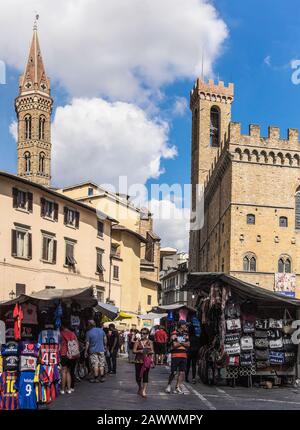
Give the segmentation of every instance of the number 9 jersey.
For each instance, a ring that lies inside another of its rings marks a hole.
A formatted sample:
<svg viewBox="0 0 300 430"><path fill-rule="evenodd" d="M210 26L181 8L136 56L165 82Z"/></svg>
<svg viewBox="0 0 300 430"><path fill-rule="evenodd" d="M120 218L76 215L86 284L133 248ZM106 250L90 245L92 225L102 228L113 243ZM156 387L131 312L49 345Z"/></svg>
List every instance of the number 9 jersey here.
<svg viewBox="0 0 300 430"><path fill-rule="evenodd" d="M34 385L34 381L35 371L26 371L24 372L20 372L15 387L18 392L19 401L19 405L20 409L37 409L37 405L36 394Z"/></svg>

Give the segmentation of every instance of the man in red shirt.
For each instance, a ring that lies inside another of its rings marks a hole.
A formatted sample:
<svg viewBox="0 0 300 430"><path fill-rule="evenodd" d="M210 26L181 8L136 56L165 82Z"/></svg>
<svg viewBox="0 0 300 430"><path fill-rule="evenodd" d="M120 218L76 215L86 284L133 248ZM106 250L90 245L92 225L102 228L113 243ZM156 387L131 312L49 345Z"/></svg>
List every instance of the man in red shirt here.
<svg viewBox="0 0 300 430"><path fill-rule="evenodd" d="M154 335L154 346L155 352L156 364L159 365L159 364L163 365L164 360L166 352L166 348L168 340L168 336L166 332L163 328L161 325L158 330L157 329Z"/></svg>

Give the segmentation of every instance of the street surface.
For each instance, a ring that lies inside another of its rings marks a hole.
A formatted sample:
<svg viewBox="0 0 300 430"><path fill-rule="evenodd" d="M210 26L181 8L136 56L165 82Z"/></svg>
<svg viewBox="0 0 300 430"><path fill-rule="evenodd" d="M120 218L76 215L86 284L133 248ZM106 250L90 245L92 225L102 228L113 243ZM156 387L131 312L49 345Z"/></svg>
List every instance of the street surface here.
<svg viewBox="0 0 300 430"><path fill-rule="evenodd" d="M194 385L185 383L185 395L171 394L166 394L165 390L169 372L168 368L164 366L158 366L150 371L150 381L147 399L143 399L137 395L137 386L135 382L134 365L127 363L126 358L119 358L118 363L118 370L117 375L107 376L105 383L90 384L87 380L77 383L75 393L62 395L49 407L53 410L156 410L238 410L242 409L267 410L300 410L300 389L288 388L280 388L266 389L262 388L226 387L210 387L198 382Z"/></svg>

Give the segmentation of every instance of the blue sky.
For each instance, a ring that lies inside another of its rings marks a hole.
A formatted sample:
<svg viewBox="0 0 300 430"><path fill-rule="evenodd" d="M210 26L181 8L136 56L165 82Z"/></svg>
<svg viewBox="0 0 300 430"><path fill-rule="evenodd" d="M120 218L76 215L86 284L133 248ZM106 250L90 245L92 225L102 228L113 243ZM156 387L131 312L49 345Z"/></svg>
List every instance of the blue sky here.
<svg viewBox="0 0 300 430"><path fill-rule="evenodd" d="M247 133L249 123L261 125L262 135L267 135L267 127L272 124L281 127L281 136L285 138L287 127L300 128L299 102L300 98L300 85L295 85L291 82L292 70L290 64L291 60L300 58L300 2L296 0L289 0L288 5L280 0L215 0L213 4L217 11L219 17L227 26L228 34L209 55L212 63L207 78L213 77L235 84L235 99L232 109L232 120L242 122L242 132ZM145 176L147 185L154 183L190 183L190 137L191 119L188 103L189 92L197 75L191 69L182 71L182 65L171 64L170 70L173 75L172 79L162 79L163 72L150 66L147 57L142 65L136 64L136 70L147 70L148 90L150 86L152 71L156 78L153 93L158 93L162 96L151 96L151 107L145 105L145 100L141 101L142 90L133 96L126 94L119 98L106 82L107 74L98 78L105 83L94 90L84 88L77 94L76 89L76 79L69 87L66 75L60 70L64 67L59 63L59 70L52 80L52 92L56 107L71 103L72 97L101 97L105 100L127 102L137 106L151 116L167 122L169 127L168 144L177 148L177 156L170 158L162 156L161 165L164 172L155 179ZM9 30L15 23L7 18L7 41L0 46L0 58L7 61L7 85L0 85L0 114L1 170L16 172L16 144L9 132L9 126L15 118L14 107L14 99L18 91L18 78L22 63L25 67L31 36L31 26L30 16L24 8L24 18L21 44L16 35L16 50L18 54L14 59L14 39L10 37ZM159 43L162 42L163 56L166 62L171 63L176 54L177 42L179 54L184 55L189 45L181 46L179 42L190 31L196 47L195 58L190 56L190 61L198 62L199 67L202 38L206 38L205 31L213 40L215 30L204 26L204 21L192 22L190 28L175 29L172 43L164 48L164 38L167 40L174 29L164 30L166 22L162 22L162 28L156 54L159 58ZM46 11L40 24L41 30L40 42L47 72L52 79L55 69L55 58L61 54L62 47L50 42L52 27L45 17ZM180 16L182 7L198 7L202 0L191 0L185 3L181 0L171 3L175 6L174 21ZM174 101L179 97L187 99L187 107L181 115L173 113ZM165 3L145 1L160 20L159 9ZM112 25L107 29L100 25L95 31L107 31L109 43L117 26ZM36 3L50 10L51 1L29 0L33 8ZM68 46L68 53L77 42L67 37L64 41ZM110 60L110 55L102 55L102 69ZM121 51L125 56L129 45L125 41ZM122 74L125 85L131 86L131 81ZM18 0L12 0L22 8L26 5ZM113 65L108 71L108 77L114 74ZM52 10L51 19L60 20ZM149 41L155 43L154 31ZM86 179L93 179L88 172ZM213 17L212 21L215 25L217 17ZM115 0L110 3L118 4L119 0ZM175 44L174 50L168 48ZM125 0L130 4L134 0ZM155 29L161 29L157 23ZM19 54L21 45L23 54ZM139 56L139 47L135 55ZM76 18L80 21L80 13ZM88 74L89 64L86 68ZM80 25L76 27L80 31ZM88 76L91 82L93 78Z"/></svg>

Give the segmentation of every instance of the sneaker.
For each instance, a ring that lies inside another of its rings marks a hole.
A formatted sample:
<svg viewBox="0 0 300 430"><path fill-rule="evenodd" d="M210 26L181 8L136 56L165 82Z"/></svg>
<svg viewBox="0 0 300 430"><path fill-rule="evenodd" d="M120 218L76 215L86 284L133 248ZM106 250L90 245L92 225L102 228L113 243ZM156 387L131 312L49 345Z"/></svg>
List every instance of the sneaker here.
<svg viewBox="0 0 300 430"><path fill-rule="evenodd" d="M69 394L72 394L72 390L70 389L71 390L67 390L68 395Z"/></svg>
<svg viewBox="0 0 300 430"><path fill-rule="evenodd" d="M168 385L165 391L168 395L169 394L171 393L171 385Z"/></svg>
<svg viewBox="0 0 300 430"><path fill-rule="evenodd" d="M70 389L71 393L72 393L76 390L73 388Z"/></svg>
<svg viewBox="0 0 300 430"><path fill-rule="evenodd" d="M184 394L184 392L178 387L172 392L175 394Z"/></svg>
<svg viewBox="0 0 300 430"><path fill-rule="evenodd" d="M62 395L66 394L65 393L65 391L61 390L60 393Z"/></svg>

